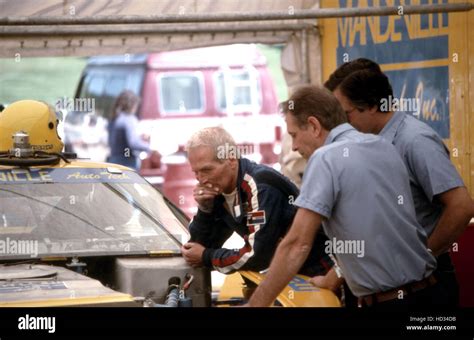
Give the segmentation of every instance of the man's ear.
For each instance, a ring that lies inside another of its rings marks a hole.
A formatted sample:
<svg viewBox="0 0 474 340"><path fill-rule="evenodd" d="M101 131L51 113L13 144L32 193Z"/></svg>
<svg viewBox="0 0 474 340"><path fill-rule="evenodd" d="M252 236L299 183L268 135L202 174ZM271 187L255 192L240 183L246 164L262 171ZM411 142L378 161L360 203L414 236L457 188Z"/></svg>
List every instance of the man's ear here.
<svg viewBox="0 0 474 340"><path fill-rule="evenodd" d="M378 108L375 104L372 108L368 109L369 114L372 115L373 115L379 112Z"/></svg>
<svg viewBox="0 0 474 340"><path fill-rule="evenodd" d="M307 128L311 129L315 133L316 137L320 135L321 134L322 126L317 118L313 116L311 116L307 118Z"/></svg>
<svg viewBox="0 0 474 340"><path fill-rule="evenodd" d="M234 168L238 167L238 159L236 158L230 158L226 161L228 161L230 166L231 166L232 169L236 169Z"/></svg>

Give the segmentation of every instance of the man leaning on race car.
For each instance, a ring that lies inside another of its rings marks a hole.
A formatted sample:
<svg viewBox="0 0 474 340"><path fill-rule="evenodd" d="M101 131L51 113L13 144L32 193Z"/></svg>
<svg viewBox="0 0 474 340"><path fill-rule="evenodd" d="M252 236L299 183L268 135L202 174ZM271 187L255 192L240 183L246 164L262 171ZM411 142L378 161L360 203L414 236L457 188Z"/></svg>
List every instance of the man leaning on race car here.
<svg viewBox="0 0 474 340"><path fill-rule="evenodd" d="M225 156L224 150L237 150L237 146L232 137L227 131L219 127L201 129L191 137L186 146L189 161L199 183L194 190L194 197L198 205L198 210L189 227L191 240L182 247L183 257L192 266L205 266L226 274L241 270L261 271L268 267L279 242L284 236L292 222L297 208L292 204L298 194L296 186L278 172L266 166L257 164L247 159L238 157L238 151ZM308 259L300 269L300 273L308 275L324 275L331 267L333 263L324 250L324 243L328 238L323 234L319 234ZM222 247L225 242L234 232L238 234L246 241L241 249L227 249Z"/></svg>

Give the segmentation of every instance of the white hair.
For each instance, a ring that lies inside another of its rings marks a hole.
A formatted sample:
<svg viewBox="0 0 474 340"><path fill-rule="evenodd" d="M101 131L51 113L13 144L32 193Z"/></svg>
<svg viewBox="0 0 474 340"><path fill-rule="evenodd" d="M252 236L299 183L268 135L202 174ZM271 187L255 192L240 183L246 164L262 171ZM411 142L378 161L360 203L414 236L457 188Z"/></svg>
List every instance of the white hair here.
<svg viewBox="0 0 474 340"><path fill-rule="evenodd" d="M187 153L191 149L198 147L205 146L210 147L214 152L215 158L218 159L218 149L227 146L236 148L236 144L233 138L224 128L220 127L208 127L200 130L196 132L191 136L186 145L185 150Z"/></svg>

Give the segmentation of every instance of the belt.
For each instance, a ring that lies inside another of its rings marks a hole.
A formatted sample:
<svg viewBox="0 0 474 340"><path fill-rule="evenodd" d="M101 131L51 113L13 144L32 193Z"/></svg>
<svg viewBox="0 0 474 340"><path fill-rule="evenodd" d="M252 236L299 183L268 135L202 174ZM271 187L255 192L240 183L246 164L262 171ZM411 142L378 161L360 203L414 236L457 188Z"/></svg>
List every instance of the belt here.
<svg viewBox="0 0 474 340"><path fill-rule="evenodd" d="M424 289L431 286L436 285L437 281L434 275L430 275L430 276L420 281L409 283L397 288L388 291L376 293L364 296L358 298L358 307L371 306L375 304L397 299L400 297L401 293L403 293L403 297L409 294L412 294L416 292Z"/></svg>

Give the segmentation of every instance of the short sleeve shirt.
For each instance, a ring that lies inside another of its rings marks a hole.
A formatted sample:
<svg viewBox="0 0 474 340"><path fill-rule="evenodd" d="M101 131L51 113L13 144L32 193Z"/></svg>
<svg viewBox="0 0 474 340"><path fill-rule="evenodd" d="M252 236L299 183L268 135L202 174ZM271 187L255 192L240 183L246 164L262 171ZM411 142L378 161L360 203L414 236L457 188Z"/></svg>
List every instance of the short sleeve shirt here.
<svg viewBox="0 0 474 340"><path fill-rule="evenodd" d="M407 168L418 222L424 227L428 235L432 233L440 218L443 208L440 202L436 200L435 196L457 187L463 187L464 183L449 157L449 152L439 135L430 127L409 114L396 111L379 135L393 144L401 156Z"/></svg>
<svg viewBox="0 0 474 340"><path fill-rule="evenodd" d="M431 274L436 265L436 261L426 248L426 233L417 222L406 169L396 149L389 143L376 135L358 133L350 124L342 124L331 131L324 146L315 151L310 158L305 172L300 195L295 202L298 207L310 210L323 216L322 226L329 238L327 247L337 258L351 291L357 296L361 296L396 288L413 281L418 281Z"/></svg>

